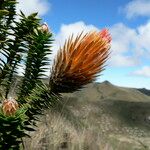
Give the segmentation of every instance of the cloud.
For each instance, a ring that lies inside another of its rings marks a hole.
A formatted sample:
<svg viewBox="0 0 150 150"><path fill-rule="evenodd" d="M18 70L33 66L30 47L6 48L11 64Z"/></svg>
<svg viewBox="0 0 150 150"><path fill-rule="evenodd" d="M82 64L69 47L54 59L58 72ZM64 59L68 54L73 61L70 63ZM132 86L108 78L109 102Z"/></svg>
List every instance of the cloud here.
<svg viewBox="0 0 150 150"><path fill-rule="evenodd" d="M122 23L120 23L113 25L110 29L110 30L112 37L112 44L111 49L112 53L109 61L111 66L116 66L120 67L125 66L133 66L137 64L138 64L138 55L140 55L140 51L137 52L137 44L136 46L137 36L138 36L135 30L136 29L132 29L126 26Z"/></svg>
<svg viewBox="0 0 150 150"><path fill-rule="evenodd" d="M24 12L26 16L27 15L28 15L35 12L38 12L39 15L42 16L46 14L51 8L51 4L47 1L49 0L18 0L19 3L17 5L17 12L21 11L20 10Z"/></svg>
<svg viewBox="0 0 150 150"><path fill-rule="evenodd" d="M140 26L136 28L131 28L127 26L126 26L122 23L120 23L116 24L109 28L112 35L112 49L111 47L112 53L112 57L110 60L110 64L113 66L121 66L119 67L126 66L134 66L139 65L142 61L144 59L150 56L150 21L147 22L147 23Z"/></svg>
<svg viewBox="0 0 150 150"><path fill-rule="evenodd" d="M54 56L54 54L55 56L57 52L60 47L61 46L63 45L65 41L69 36L74 35L74 37L78 35L79 34L84 31L84 33L86 33L90 31L94 31L99 29L97 28L93 25L88 25L83 22L84 21L80 21L78 22L77 22L69 24L62 24L60 28L60 31L56 34L55 35L55 40L53 46L53 54L52 59Z"/></svg>
<svg viewBox="0 0 150 150"><path fill-rule="evenodd" d="M61 25L59 33L57 33L56 38L55 36L57 42L61 45L64 44L65 40L70 36L73 34L75 36L76 36L82 32L83 30L85 34L86 33L93 30L96 31L94 30L98 30L98 28L97 28L93 25L87 25L82 21L78 21L80 22L77 22L69 24L63 24Z"/></svg>
<svg viewBox="0 0 150 150"><path fill-rule="evenodd" d="M110 66L121 67L136 66L138 63L139 65L139 63L138 59L136 59L131 56L124 56L120 54L116 54L118 55L114 55L110 58L109 63Z"/></svg>
<svg viewBox="0 0 150 150"><path fill-rule="evenodd" d="M145 16L150 17L150 0L133 0L131 1L125 6L123 10L126 14L126 17L130 19L131 18L139 16Z"/></svg>
<svg viewBox="0 0 150 150"><path fill-rule="evenodd" d="M142 68L132 73L134 75L146 77L150 77L150 66L143 66Z"/></svg>
<svg viewBox="0 0 150 150"><path fill-rule="evenodd" d="M137 43L138 47L143 49L148 54L149 53L150 55L150 21L149 21L144 25L142 25L137 28L138 34L138 39Z"/></svg>

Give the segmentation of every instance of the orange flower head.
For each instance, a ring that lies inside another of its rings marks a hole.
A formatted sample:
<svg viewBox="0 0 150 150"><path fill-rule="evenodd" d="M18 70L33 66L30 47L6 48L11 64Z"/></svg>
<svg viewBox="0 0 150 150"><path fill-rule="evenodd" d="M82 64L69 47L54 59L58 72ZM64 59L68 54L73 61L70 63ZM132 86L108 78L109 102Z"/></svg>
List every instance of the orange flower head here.
<svg viewBox="0 0 150 150"><path fill-rule="evenodd" d="M10 99L5 99L2 105L2 109L4 114L8 116L10 116L14 115L16 111L19 107L17 101L15 99L9 98Z"/></svg>
<svg viewBox="0 0 150 150"><path fill-rule="evenodd" d="M73 36L68 39L58 53L53 65L50 80L50 84L54 92L72 92L79 89L85 85L95 80L96 76L97 77L98 73L104 70L104 64L106 61L109 55L109 51L110 47L111 37L107 29L104 29L100 32L90 32L84 35L83 33L79 34L74 40Z"/></svg>

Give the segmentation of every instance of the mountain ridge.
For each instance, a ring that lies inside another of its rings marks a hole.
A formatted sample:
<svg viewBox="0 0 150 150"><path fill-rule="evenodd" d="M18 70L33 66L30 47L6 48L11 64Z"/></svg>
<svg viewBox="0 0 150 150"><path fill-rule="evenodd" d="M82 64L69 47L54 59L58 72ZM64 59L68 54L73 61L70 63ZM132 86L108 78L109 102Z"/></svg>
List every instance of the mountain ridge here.
<svg viewBox="0 0 150 150"><path fill-rule="evenodd" d="M87 86L79 91L70 94L73 96L82 95L82 100L84 97L88 97L88 96L89 94L92 98L92 99L97 101L97 99L104 99L119 100L121 99L125 101L131 101L135 102L142 101L150 101L150 96L142 91L139 90L141 89L132 88L122 87L114 85L108 81L106 81L99 83L97 82L88 84ZM90 98L86 98L88 99ZM80 97L79 98L80 100Z"/></svg>

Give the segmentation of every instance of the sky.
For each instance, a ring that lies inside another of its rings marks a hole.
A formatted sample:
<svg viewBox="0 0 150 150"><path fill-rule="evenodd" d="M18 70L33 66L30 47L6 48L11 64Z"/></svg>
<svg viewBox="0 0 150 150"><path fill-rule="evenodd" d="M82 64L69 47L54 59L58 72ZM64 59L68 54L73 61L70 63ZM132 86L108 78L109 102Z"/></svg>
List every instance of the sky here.
<svg viewBox="0 0 150 150"><path fill-rule="evenodd" d="M29 0L18 0L17 11L19 12L20 9L27 15L34 12L38 12L43 22L45 22L49 25L50 29L54 34L53 53L51 57L53 59L57 53L60 46L63 45L66 38L73 34L77 35L79 33L84 30L86 32L93 30L101 30L104 28L108 28L112 36L111 51L110 59L107 61L105 71L102 72L100 77L97 78L96 82L102 82L106 80L110 81L111 83L119 86L141 88L145 88L150 89L150 0Z"/></svg>

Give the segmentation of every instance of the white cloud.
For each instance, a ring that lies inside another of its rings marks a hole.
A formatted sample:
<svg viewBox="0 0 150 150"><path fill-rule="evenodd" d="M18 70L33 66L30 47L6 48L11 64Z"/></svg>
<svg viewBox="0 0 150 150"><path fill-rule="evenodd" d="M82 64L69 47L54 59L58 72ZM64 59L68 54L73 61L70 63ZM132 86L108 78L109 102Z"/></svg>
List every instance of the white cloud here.
<svg viewBox="0 0 150 150"><path fill-rule="evenodd" d="M134 75L142 76L145 77L150 77L150 66L143 66L142 68L132 73Z"/></svg>
<svg viewBox="0 0 150 150"><path fill-rule="evenodd" d="M150 56L150 20L147 24L139 26L137 29L138 33L138 39L137 43L138 47L144 49L148 55L148 52Z"/></svg>
<svg viewBox="0 0 150 150"><path fill-rule="evenodd" d="M139 64L139 63L138 59L135 58L131 56L124 56L120 54L116 54L118 55L114 55L110 58L109 63L110 66L123 67L134 66L138 64Z"/></svg>
<svg viewBox="0 0 150 150"><path fill-rule="evenodd" d="M134 52L137 51L137 48L136 44L135 44L137 40L137 34L135 30L130 28L126 26L122 23L119 23L114 25L110 28L110 30L112 37L112 44L111 48L112 52L111 57L109 61L111 66L133 66L137 64L138 62L137 57L139 54L139 52Z"/></svg>
<svg viewBox="0 0 150 150"><path fill-rule="evenodd" d="M150 17L150 0L133 0L131 1L127 4L123 10L125 11L126 15L126 17L130 19L131 18L139 16L145 16Z"/></svg>
<svg viewBox="0 0 150 150"><path fill-rule="evenodd" d="M147 23L136 28L130 28L122 23L120 23L113 25L110 29L110 31L112 35L112 57L110 60L110 64L114 66L134 66L140 64L143 58L149 57L150 59L150 21L147 22Z"/></svg>
<svg viewBox="0 0 150 150"><path fill-rule="evenodd" d="M69 24L62 24L60 28L60 30L55 36L55 40L53 46L53 54L52 59L54 56L55 55L56 55L58 49L59 51L60 46L62 46L67 38L73 34L75 36L76 36L82 32L83 30L85 34L86 33L90 31L97 30L99 29L97 28L93 25L87 25L82 21L78 21L80 22L77 22Z"/></svg>
<svg viewBox="0 0 150 150"><path fill-rule="evenodd" d="M28 15L35 12L38 12L39 15L42 16L46 14L51 8L51 4L47 1L49 0L18 0L19 3L17 5L17 12L21 11L20 10L24 12L26 16L27 15Z"/></svg>
<svg viewBox="0 0 150 150"><path fill-rule="evenodd" d="M82 21L78 21L80 22L71 23L73 24L63 24L61 25L59 33L57 34L55 38L56 38L56 42L61 45L64 44L65 40L70 36L73 34L75 36L76 36L82 32L83 30L84 32L84 33L94 30L99 30L93 25L87 25Z"/></svg>
<svg viewBox="0 0 150 150"><path fill-rule="evenodd" d="M112 40L113 44L112 45L112 49L113 49L115 53L122 52L122 53L127 51L132 43L133 42L134 42L137 35L135 30L130 28L126 26L122 23L120 23L113 25L110 29L110 31L112 36Z"/></svg>

